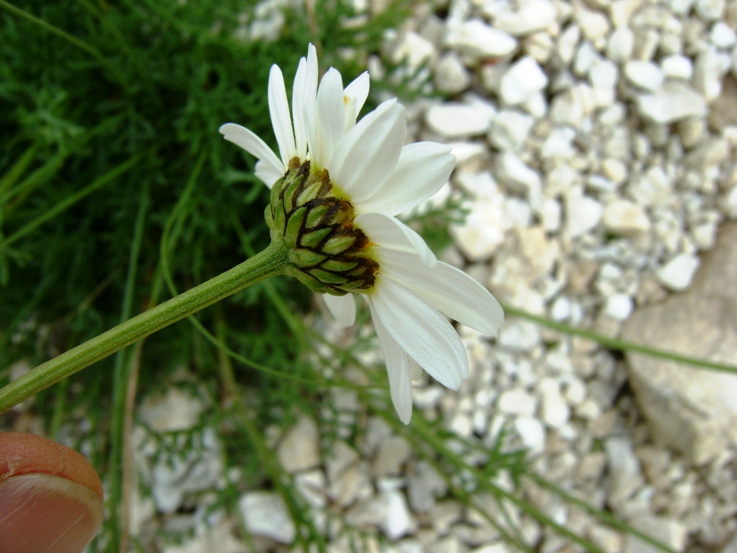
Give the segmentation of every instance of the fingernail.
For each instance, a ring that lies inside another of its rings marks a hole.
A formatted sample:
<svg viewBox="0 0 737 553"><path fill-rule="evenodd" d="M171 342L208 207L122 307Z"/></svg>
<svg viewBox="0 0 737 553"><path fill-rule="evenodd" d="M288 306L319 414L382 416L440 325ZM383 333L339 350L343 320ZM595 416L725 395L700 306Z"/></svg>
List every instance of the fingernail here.
<svg viewBox="0 0 737 553"><path fill-rule="evenodd" d="M89 544L101 525L104 510L102 498L89 488L62 477L45 474L25 474L8 478L0 484L0 552L5 553L80 553Z"/></svg>

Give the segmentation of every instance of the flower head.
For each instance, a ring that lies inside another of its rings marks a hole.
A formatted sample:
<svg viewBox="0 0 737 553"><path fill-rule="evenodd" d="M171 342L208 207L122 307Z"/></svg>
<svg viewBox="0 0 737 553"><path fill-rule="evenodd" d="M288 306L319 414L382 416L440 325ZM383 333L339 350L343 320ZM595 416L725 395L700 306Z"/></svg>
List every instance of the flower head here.
<svg viewBox="0 0 737 553"><path fill-rule="evenodd" d="M406 110L394 100L387 101L356 123L357 116L367 97L370 83L366 72L344 88L340 72L331 68L318 83L316 50L310 45L307 58L301 58L294 81L291 114L281 71L276 65L272 66L269 82L269 107L279 150L278 157L260 138L246 128L228 122L219 129L227 139L259 158L255 174L273 190L266 214L272 237L290 250L291 274L324 296L329 309L341 325L348 326L355 322L355 293L367 300L386 363L392 399L402 422L409 423L412 407L411 379L421 368L446 387L457 390L468 373L468 362L463 344L445 315L484 334L495 336L503 320L503 311L489 291L461 271L438 260L420 236L396 217L432 196L447 181L456 162L448 147L431 141L405 145Z"/></svg>

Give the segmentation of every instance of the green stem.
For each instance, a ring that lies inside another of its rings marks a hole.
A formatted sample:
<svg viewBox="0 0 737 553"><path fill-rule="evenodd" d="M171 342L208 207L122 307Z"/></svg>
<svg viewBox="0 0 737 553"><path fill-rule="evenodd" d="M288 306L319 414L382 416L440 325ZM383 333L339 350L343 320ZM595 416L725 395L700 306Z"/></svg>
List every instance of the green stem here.
<svg viewBox="0 0 737 553"><path fill-rule="evenodd" d="M219 351L219 361L218 366L222 383L227 399L233 403L239 415L239 421L255 448L261 464L265 469L274 485L282 497L294 523L298 526L294 551L299 544L304 552L311 550L300 527L306 526L307 533L318 540L318 551L325 552L325 545L320 534L309 517L305 515L304 509L298 504L282 466L274 451L268 447L264 439L263 429L258 426L247 406L237 383L230 359L223 351ZM216 331L218 341L225 343L225 326L219 318Z"/></svg>
<svg viewBox="0 0 737 553"><path fill-rule="evenodd" d="M4 193L4 191L12 187L21 177L25 172L28 167L33 161L37 152L40 148L39 143L35 143L30 146L0 179L0 195ZM0 204L4 204L4 201L0 201Z"/></svg>
<svg viewBox="0 0 737 553"><path fill-rule="evenodd" d="M283 273L289 263L286 251L271 244L267 249L237 266L208 281L177 296L52 359L9 384L0 390L0 414L42 390L92 364L141 339L263 279Z"/></svg>
<svg viewBox="0 0 737 553"><path fill-rule="evenodd" d="M130 452L125 446L129 437L126 430L128 420L126 407L133 401L128 391L135 395L141 348L144 342L140 340L134 347L121 350L116 354L114 366L110 438L111 449L110 460L110 488L108 494L109 500L108 504L111 515L108 519L111 537L109 551L127 551L128 523L128 505L125 501L126 493L125 478L127 474L125 462ZM140 250L143 242L146 216L148 205L148 186L144 185L141 195L134 230L120 320L121 324L131 317ZM152 296L150 306L156 305L156 298Z"/></svg>
<svg viewBox="0 0 737 553"><path fill-rule="evenodd" d="M504 303L500 302L506 314L535 322L539 324L568 335L579 336L598 343L603 346L614 350L626 352L628 351L692 366L698 368L733 374L737 374L737 366L692 356L684 355L665 350L633 343L599 334L594 332L554 321L525 311Z"/></svg>
<svg viewBox="0 0 737 553"><path fill-rule="evenodd" d="M0 0L0 6L12 14L25 19L51 32L84 50L102 63L107 65L106 61L102 56L97 49L63 30L27 12L4 0Z"/></svg>
<svg viewBox="0 0 737 553"><path fill-rule="evenodd" d="M678 553L676 550L664 543L660 542L638 530L607 512L601 510L590 505L584 501L577 498L563 488L545 479L534 472L530 472L525 475L541 487L548 490L600 520L611 527L636 537L654 547L666 553Z"/></svg>
<svg viewBox="0 0 737 553"><path fill-rule="evenodd" d="M10 245L22 237L36 229L40 225L64 211L96 190L112 181L132 167L139 161L141 156L137 155L125 162L117 166L107 173L94 181L89 185L75 193L67 197L43 214L27 224L6 239L0 241L0 250ZM49 164L32 175L27 180L32 181L35 186L34 177L46 170ZM57 167L52 166L52 170L56 171ZM60 158L62 162L64 158Z"/></svg>
<svg viewBox="0 0 737 553"><path fill-rule="evenodd" d="M603 551L590 541L556 522L541 510L535 507L530 503L503 489L487 478L484 472L475 467L467 465L461 456L450 449L445 441L438 437L433 430L423 418L418 417L413 423L412 433L407 432L407 427L401 428L396 422L392 422L395 428L401 430L404 435L412 440L418 440L424 438L425 443L429 444L433 450L455 465L459 470L464 469L473 475L479 487L492 494L501 508L503 499L515 505L523 512L535 519L542 525L549 527L561 536L581 545L589 553L603 553Z"/></svg>

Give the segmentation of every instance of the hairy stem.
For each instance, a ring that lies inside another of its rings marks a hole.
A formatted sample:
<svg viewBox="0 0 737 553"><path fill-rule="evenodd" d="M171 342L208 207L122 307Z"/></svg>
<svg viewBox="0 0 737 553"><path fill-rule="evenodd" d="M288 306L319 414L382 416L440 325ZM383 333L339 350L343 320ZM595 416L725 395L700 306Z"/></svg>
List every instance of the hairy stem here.
<svg viewBox="0 0 737 553"><path fill-rule="evenodd" d="M0 414L28 398L84 368L141 339L263 279L283 273L288 265L287 251L272 245L262 252L224 273L161 304L58 356L12 382L0 390Z"/></svg>

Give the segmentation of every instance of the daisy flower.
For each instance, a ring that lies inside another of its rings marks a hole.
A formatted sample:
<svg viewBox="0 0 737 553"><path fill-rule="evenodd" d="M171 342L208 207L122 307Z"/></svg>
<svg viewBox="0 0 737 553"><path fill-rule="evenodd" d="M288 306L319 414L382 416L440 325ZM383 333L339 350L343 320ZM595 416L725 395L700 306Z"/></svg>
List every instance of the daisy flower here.
<svg viewBox="0 0 737 553"><path fill-rule="evenodd" d="M405 146L406 111L396 100L388 100L357 122L358 114L368 96L369 80L366 72L344 88L340 72L331 68L318 83L317 55L311 44L306 58L300 60L292 91L291 113L281 70L275 65L271 68L268 90L269 109L280 154L276 155L260 137L243 127L229 122L219 129L223 136L258 158L256 174L271 190L271 201L265 212L273 240L288 249L292 267L288 273L323 295L329 310L343 327L355 323L355 294L366 299L386 362L392 400L402 422L409 423L412 410L412 381L423 369L444 386L457 391L468 372L468 360L461 340L446 316L487 335L496 336L505 315L490 292L460 270L438 260L420 236L396 217L431 197L447 181L456 163L447 146L426 141Z"/></svg>

